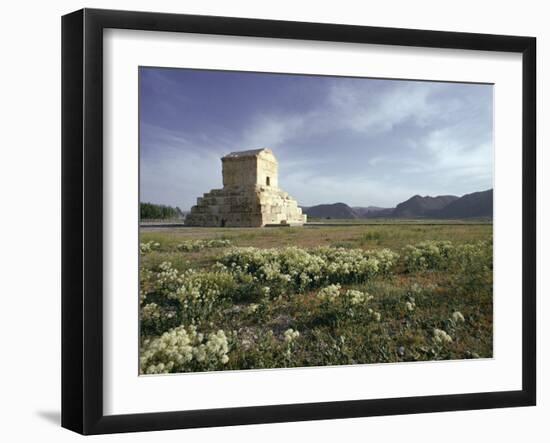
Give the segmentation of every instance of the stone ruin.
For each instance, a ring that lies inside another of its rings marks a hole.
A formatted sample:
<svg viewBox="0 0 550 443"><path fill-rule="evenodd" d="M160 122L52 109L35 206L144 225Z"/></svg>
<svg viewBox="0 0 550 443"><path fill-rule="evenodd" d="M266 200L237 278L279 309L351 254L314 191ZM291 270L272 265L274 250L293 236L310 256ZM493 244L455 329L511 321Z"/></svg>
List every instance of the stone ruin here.
<svg viewBox="0 0 550 443"><path fill-rule="evenodd" d="M197 199L197 204L191 208L191 212L186 217L185 224L191 226L224 227L261 227L271 225L294 226L302 226L306 221L306 216L298 206L296 200L278 187L278 163L272 151L266 148L261 149L233 152L222 158L223 189L214 189Z"/></svg>

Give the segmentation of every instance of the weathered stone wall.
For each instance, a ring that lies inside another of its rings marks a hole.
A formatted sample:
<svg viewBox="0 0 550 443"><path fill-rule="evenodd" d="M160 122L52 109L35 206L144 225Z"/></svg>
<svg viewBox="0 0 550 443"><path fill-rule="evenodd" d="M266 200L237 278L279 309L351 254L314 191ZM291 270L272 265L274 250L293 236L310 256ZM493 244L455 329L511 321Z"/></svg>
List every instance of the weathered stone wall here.
<svg viewBox="0 0 550 443"><path fill-rule="evenodd" d="M258 155L257 166L257 185L278 188L278 163L271 151L265 151Z"/></svg>
<svg viewBox="0 0 550 443"><path fill-rule="evenodd" d="M225 226L229 227L248 226L262 226L262 215L259 204L259 198L253 188L243 189L233 188L218 190L213 190L197 200L197 205L192 208L191 213L185 218L185 224L193 226L205 226L216 227Z"/></svg>
<svg viewBox="0 0 550 443"><path fill-rule="evenodd" d="M254 157L230 158L223 157L222 160L222 165L223 187L241 187L254 186L257 182L257 161Z"/></svg>
<svg viewBox="0 0 550 443"><path fill-rule="evenodd" d="M261 187L260 196L260 201L263 223L263 225L270 224L279 224L283 223L288 224L303 224L306 220L306 216L302 214L302 210L298 206L296 200L291 197L285 192L279 189L275 189L270 187Z"/></svg>

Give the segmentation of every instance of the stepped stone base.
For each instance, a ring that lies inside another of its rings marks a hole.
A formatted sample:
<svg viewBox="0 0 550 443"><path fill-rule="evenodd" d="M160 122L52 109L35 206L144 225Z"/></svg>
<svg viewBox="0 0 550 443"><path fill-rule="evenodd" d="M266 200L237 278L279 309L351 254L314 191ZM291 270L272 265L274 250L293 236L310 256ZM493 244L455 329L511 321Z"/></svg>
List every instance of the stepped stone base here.
<svg viewBox="0 0 550 443"><path fill-rule="evenodd" d="M271 186L252 185L248 186L227 186L222 189L214 189L197 199L197 205L193 206L184 223L189 226L228 227L262 227L268 225L281 225L302 226L306 221L306 216L298 206L297 201L278 188Z"/></svg>

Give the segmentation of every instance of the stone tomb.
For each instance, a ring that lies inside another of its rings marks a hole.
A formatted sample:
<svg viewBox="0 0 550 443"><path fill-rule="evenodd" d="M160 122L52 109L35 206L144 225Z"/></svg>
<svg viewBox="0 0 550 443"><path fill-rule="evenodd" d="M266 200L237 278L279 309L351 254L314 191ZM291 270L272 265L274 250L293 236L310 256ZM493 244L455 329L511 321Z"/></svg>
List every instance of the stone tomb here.
<svg viewBox="0 0 550 443"><path fill-rule="evenodd" d="M253 150L234 152L222 157L223 189L214 189L197 199L197 204L191 208L191 212L186 217L185 224L191 226L226 227L260 227L268 225L303 225L306 221L306 216L297 205L297 201L278 187L278 163L272 151L266 148Z"/></svg>

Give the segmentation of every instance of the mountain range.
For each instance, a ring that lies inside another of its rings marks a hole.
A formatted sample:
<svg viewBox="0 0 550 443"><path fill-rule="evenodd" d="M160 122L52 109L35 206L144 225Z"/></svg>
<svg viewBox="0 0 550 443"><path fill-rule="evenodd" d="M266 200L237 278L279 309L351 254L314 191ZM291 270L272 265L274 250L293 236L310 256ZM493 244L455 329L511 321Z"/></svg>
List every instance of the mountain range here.
<svg viewBox="0 0 550 443"><path fill-rule="evenodd" d="M433 197L416 195L392 208L383 208L374 206L360 207L351 207L343 202L328 204L324 204L308 207L302 207L303 212L312 218L356 219L365 218L430 218L451 219L474 218L493 218L493 189L467 194L462 196L446 195Z"/></svg>

